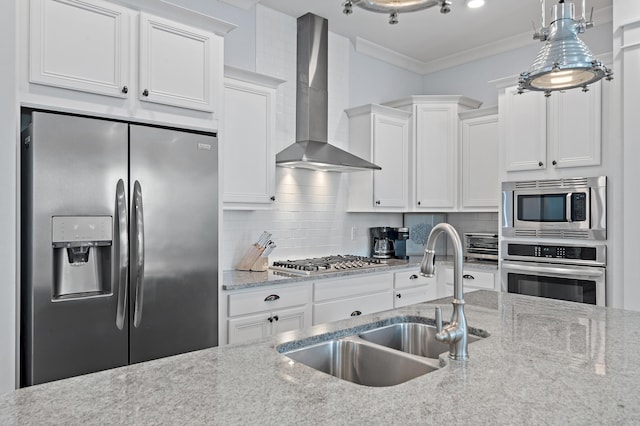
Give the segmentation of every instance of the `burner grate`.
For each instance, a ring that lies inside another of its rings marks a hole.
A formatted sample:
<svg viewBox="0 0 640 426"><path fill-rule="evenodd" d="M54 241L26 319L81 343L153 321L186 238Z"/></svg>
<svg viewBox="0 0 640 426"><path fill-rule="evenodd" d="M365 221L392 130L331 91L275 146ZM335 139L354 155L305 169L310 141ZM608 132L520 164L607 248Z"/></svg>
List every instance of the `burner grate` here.
<svg viewBox="0 0 640 426"><path fill-rule="evenodd" d="M270 269L278 271L282 271L294 274L307 275L322 273L378 267L384 265L380 260L363 256L351 255L333 255L325 257L313 258L294 260L290 260L274 261Z"/></svg>

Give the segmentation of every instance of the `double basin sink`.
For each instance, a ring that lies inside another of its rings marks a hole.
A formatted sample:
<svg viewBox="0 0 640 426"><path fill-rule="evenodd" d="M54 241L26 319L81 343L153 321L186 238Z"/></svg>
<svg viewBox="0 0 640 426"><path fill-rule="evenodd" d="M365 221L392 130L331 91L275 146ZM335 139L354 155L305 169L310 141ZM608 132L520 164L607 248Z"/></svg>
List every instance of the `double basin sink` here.
<svg viewBox="0 0 640 426"><path fill-rule="evenodd" d="M375 328L352 335L328 340L282 353L294 361L344 380L361 385L379 387L396 385L436 370L441 367L440 354L450 351L449 346L436 340L437 328L433 325L427 324L422 321L404 321ZM479 335L468 333L469 344L489 335L481 330L473 330Z"/></svg>

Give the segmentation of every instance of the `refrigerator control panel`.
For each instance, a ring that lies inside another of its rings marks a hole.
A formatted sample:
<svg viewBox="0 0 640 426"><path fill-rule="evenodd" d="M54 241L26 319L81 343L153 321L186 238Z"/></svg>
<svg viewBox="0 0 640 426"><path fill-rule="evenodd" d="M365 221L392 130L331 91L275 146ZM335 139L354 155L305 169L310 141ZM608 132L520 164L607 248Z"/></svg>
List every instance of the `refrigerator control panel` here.
<svg viewBox="0 0 640 426"><path fill-rule="evenodd" d="M69 247L77 245L90 245L92 246L111 245L113 236L112 221L112 216L52 216L52 242L54 247Z"/></svg>

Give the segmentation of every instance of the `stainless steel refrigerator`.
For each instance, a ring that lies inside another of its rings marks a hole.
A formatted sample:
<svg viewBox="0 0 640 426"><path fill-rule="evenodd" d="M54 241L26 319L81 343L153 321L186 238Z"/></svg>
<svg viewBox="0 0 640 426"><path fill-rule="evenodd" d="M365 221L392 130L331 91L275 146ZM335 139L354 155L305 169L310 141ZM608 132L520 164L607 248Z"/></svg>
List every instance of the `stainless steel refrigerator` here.
<svg viewBox="0 0 640 426"><path fill-rule="evenodd" d="M217 345L218 251L218 147L215 135L45 112L30 112L24 116L28 126L22 133L21 163L21 387L205 348Z"/></svg>

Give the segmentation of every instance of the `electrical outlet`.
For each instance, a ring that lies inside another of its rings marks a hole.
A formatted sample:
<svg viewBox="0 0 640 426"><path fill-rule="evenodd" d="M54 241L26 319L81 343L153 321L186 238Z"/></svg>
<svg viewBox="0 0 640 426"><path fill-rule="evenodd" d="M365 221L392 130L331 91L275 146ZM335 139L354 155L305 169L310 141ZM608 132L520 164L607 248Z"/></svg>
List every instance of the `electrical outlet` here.
<svg viewBox="0 0 640 426"><path fill-rule="evenodd" d="M357 238L357 227L351 227L351 241L355 241Z"/></svg>

